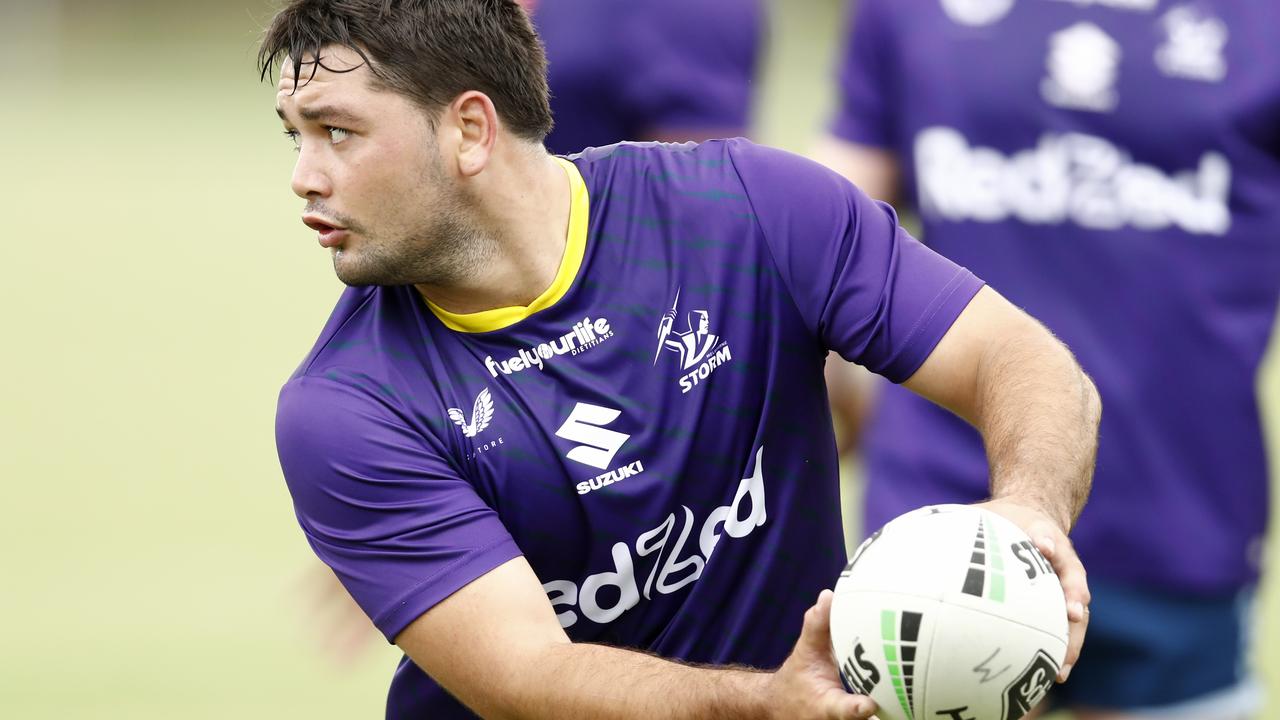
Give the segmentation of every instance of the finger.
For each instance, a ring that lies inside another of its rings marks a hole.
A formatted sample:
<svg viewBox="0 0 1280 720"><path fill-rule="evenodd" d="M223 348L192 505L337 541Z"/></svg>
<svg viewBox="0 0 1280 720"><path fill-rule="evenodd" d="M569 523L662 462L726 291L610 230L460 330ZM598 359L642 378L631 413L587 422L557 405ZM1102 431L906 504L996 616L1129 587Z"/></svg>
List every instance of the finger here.
<svg viewBox="0 0 1280 720"><path fill-rule="evenodd" d="M1091 597L1088 587L1086 571L1067 538L1063 535L1056 540L1049 535L1037 540L1037 546L1050 562L1058 576L1063 589L1068 621L1068 643L1063 665L1057 677L1058 682L1065 682L1079 657L1087 630L1088 620L1087 610Z"/></svg>
<svg viewBox="0 0 1280 720"><path fill-rule="evenodd" d="M799 645L810 651L830 656L830 615L832 594L830 590L823 590L813 606L805 613Z"/></svg>
<svg viewBox="0 0 1280 720"><path fill-rule="evenodd" d="M1089 619L1089 614L1086 607L1082 620L1069 622L1069 632L1067 654L1062 667L1057 677L1057 682L1062 683L1066 681L1079 658L1086 633Z"/></svg>
<svg viewBox="0 0 1280 720"><path fill-rule="evenodd" d="M874 715L878 708L875 703L870 697L862 695L852 695L840 688L827 693L824 698L825 706L821 714L832 720L866 720Z"/></svg>

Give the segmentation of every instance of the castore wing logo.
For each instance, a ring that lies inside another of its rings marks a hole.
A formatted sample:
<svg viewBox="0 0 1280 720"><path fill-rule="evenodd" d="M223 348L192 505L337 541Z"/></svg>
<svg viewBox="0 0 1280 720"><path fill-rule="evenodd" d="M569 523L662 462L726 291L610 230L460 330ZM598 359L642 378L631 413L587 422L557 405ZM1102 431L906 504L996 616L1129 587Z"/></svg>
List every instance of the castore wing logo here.
<svg viewBox="0 0 1280 720"><path fill-rule="evenodd" d="M474 437L488 427L494 414L494 407L489 390L486 388L481 390L474 403L471 420L468 424L466 417L460 408L448 408L447 412L450 420L460 427L465 437Z"/></svg>

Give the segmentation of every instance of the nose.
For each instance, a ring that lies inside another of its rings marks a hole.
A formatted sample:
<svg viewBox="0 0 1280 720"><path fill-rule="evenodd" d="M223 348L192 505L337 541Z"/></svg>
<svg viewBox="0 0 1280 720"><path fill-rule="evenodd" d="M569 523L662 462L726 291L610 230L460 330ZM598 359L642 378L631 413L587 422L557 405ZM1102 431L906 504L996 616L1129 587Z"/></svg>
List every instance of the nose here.
<svg viewBox="0 0 1280 720"><path fill-rule="evenodd" d="M314 196L327 197L331 194L332 190L331 182L323 166L318 153L309 152L305 146L298 152L298 157L291 180L291 188L295 194L304 199L308 199Z"/></svg>

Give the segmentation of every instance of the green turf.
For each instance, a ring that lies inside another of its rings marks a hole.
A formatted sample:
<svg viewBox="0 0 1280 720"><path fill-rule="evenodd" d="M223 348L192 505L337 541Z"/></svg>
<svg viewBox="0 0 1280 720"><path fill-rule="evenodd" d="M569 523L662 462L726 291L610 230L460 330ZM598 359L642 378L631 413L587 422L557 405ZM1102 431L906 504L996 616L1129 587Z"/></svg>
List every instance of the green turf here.
<svg viewBox="0 0 1280 720"><path fill-rule="evenodd" d="M0 718L380 718L387 680L399 655L380 643L345 667L328 661L299 597L298 578L311 556L296 526L275 459L272 431L275 392L314 339L339 289L326 257L296 219L302 205L287 188L293 158L272 110L272 89L253 82L252 47L266 7L255 2L186 3L13 0L0 6L0 127L7 131L0 161L6 275L0 291L6 314L0 472L6 495L0 532L5 578L0 594ZM789 0L779 19L760 112L762 138L799 151L824 110L834 4ZM1269 680L1276 689L1276 650L1269 646ZM1270 398L1280 396L1273 365ZM1266 600L1274 628L1275 591Z"/></svg>

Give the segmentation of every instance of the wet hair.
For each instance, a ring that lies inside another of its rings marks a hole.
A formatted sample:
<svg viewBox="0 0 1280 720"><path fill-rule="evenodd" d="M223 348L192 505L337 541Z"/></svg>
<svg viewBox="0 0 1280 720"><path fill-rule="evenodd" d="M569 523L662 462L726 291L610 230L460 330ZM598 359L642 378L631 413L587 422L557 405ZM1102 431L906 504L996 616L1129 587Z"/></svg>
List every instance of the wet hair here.
<svg viewBox="0 0 1280 720"><path fill-rule="evenodd" d="M344 46L358 53L371 70L376 86L407 96L433 115L462 93L473 89L489 96L504 124L515 135L540 143L552 126L547 80L545 51L525 11L513 0L291 0L275 16L266 32L258 53L259 78L266 80L277 63L288 59L294 71L294 89L308 81L324 65L323 47Z"/></svg>

